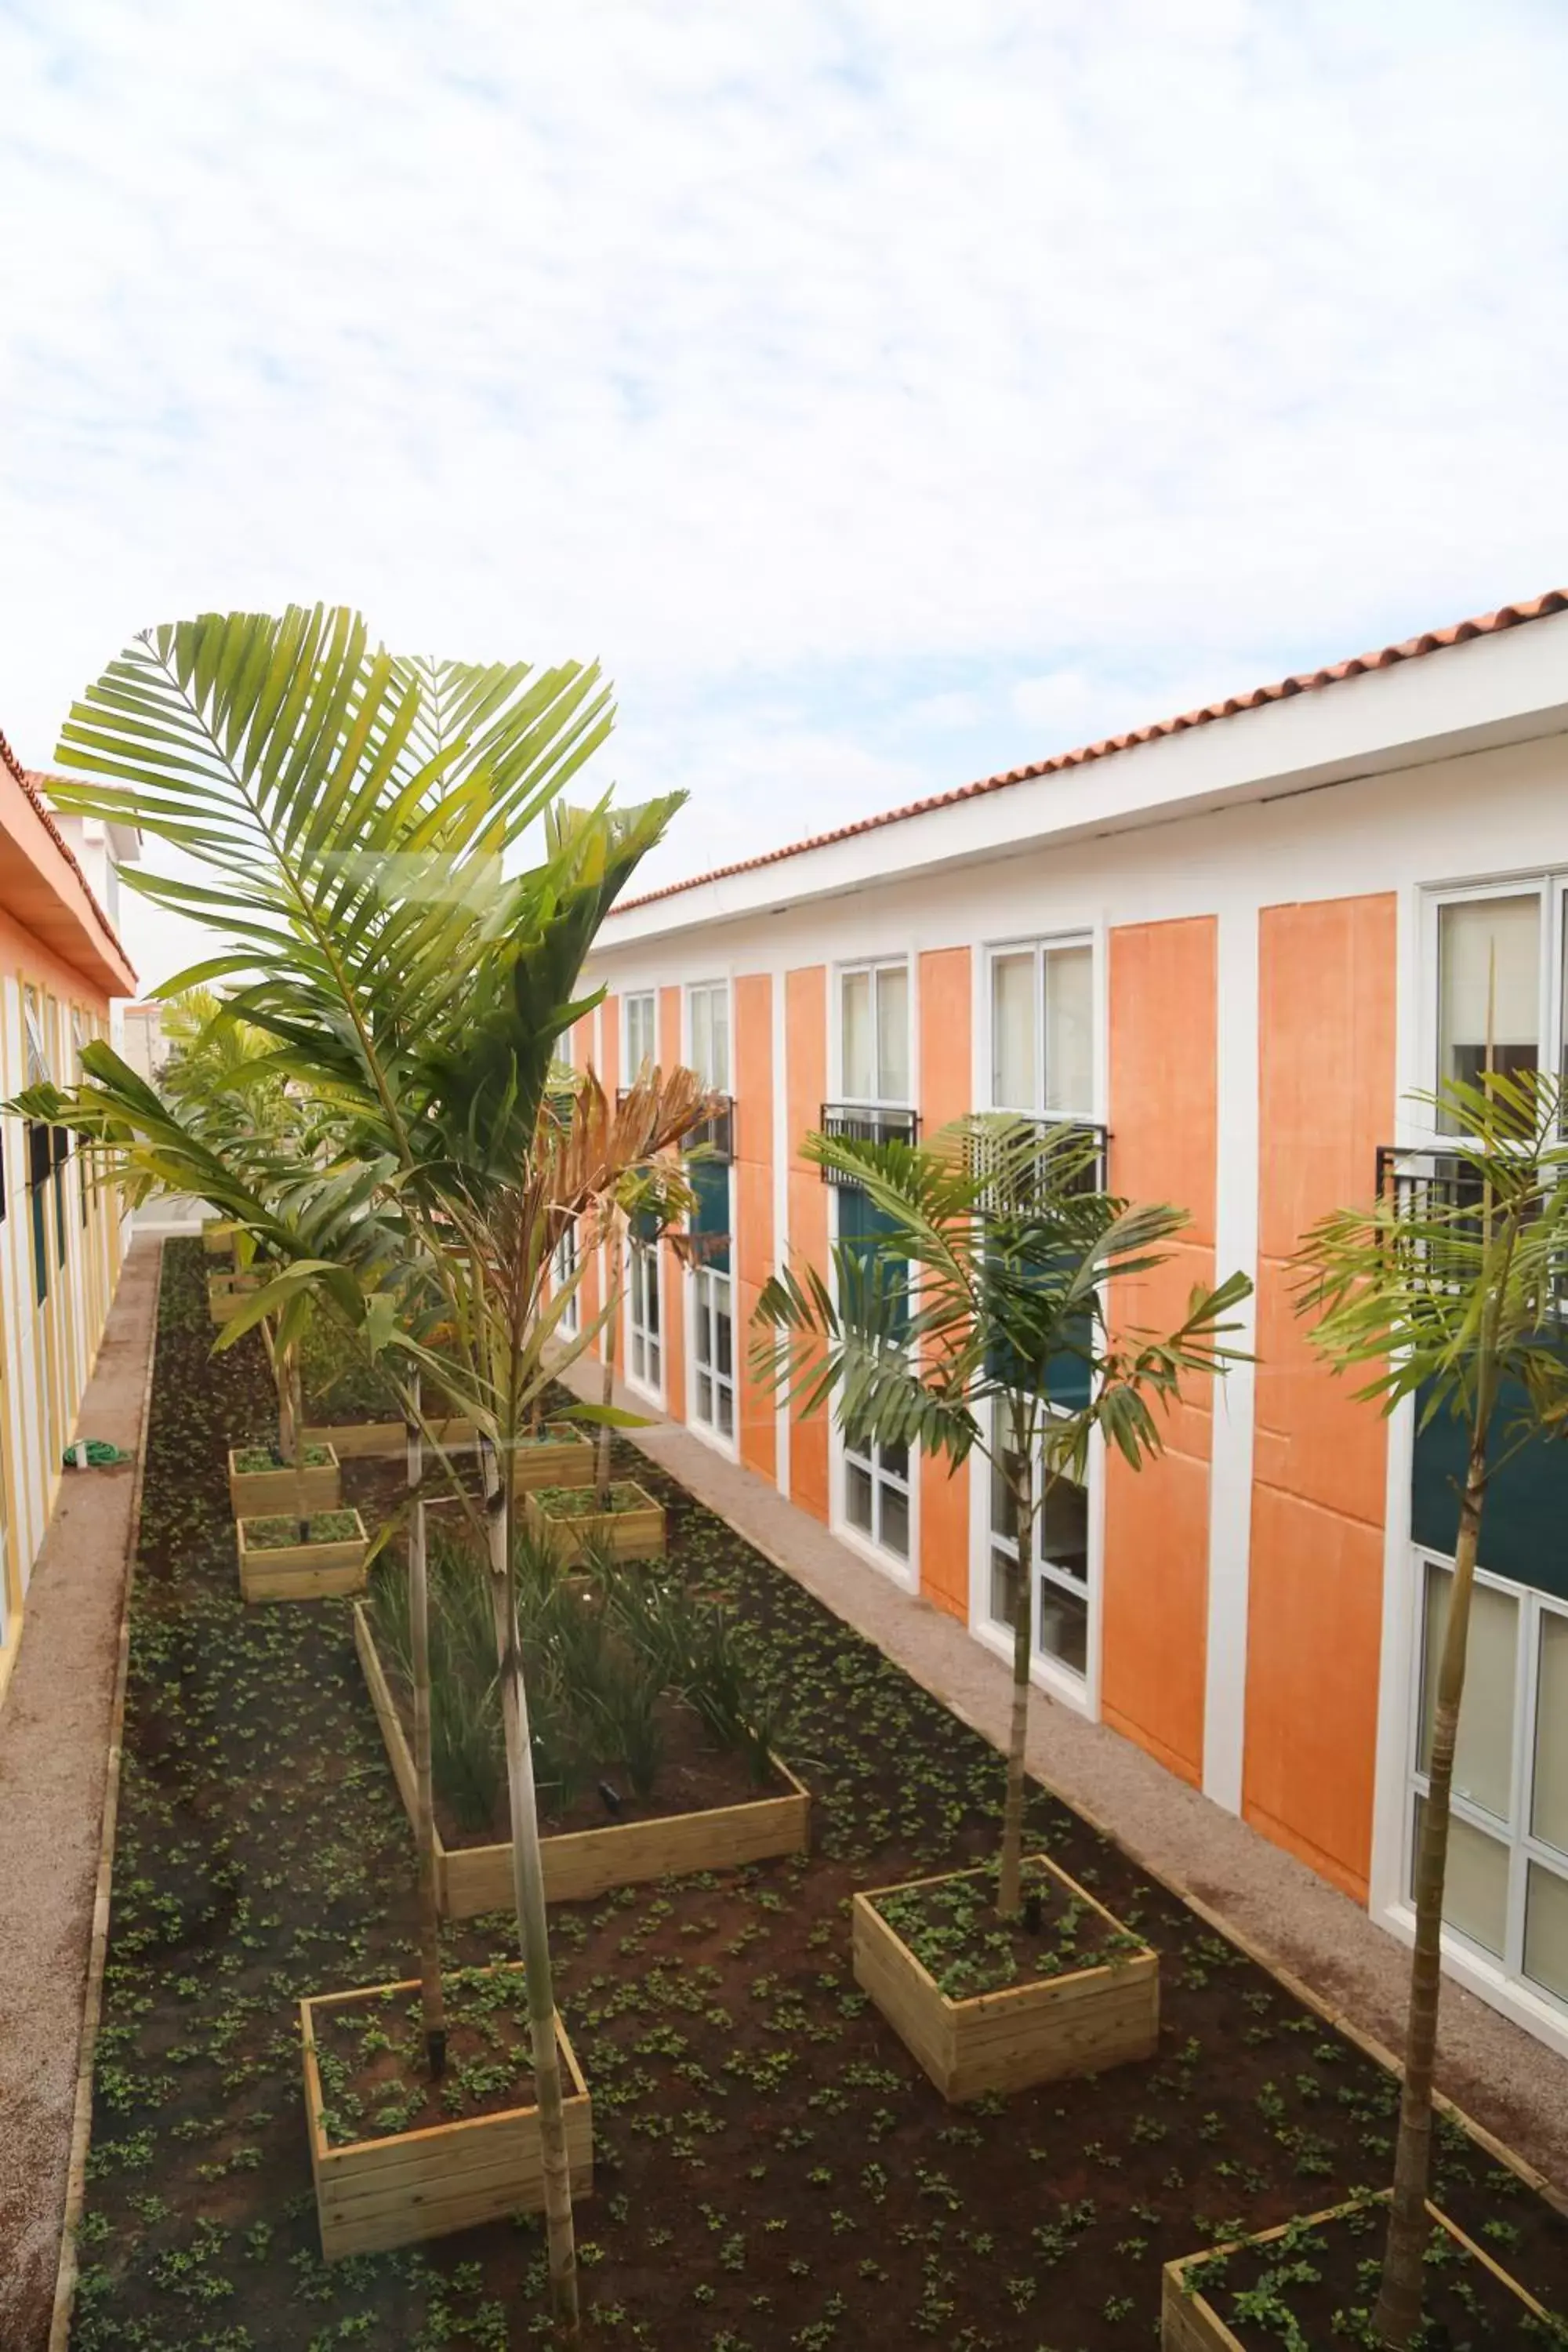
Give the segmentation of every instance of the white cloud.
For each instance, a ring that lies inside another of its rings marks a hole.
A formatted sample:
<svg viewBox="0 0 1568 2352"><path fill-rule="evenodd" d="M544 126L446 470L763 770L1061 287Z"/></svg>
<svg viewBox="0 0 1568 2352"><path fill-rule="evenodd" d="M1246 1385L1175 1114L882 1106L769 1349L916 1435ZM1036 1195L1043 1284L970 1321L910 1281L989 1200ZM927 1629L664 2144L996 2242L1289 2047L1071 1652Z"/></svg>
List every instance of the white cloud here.
<svg viewBox="0 0 1568 2352"><path fill-rule="evenodd" d="M592 0L554 11L341 0L0 0L0 85L8 94L0 201L0 728L43 762L70 696L139 624L206 606L350 597L397 644L475 652L599 653L620 686L626 724L608 766L632 792L681 777L698 792L663 870L731 854L1147 718L1274 673L1549 584L1563 573L1568 443L1559 426L1568 320L1553 301L1566 216L1557 131L1568 96L1568 21L1540 5L1256 0L970 1Z"/></svg>

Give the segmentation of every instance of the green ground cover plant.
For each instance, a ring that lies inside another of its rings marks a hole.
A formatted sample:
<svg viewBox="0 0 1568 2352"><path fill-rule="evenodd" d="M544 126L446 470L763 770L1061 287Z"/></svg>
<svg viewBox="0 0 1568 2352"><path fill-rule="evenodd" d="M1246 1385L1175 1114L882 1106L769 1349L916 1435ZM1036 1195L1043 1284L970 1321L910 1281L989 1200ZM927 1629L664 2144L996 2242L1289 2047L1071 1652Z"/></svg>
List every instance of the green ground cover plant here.
<svg viewBox="0 0 1568 2352"><path fill-rule="evenodd" d="M540 1509L552 1518L566 1521L646 1507L648 1495L631 1480L612 1481L602 1495L593 1487L574 1488L550 1486L535 1490L533 1499Z"/></svg>
<svg viewBox="0 0 1568 2352"><path fill-rule="evenodd" d="M240 1474L258 1474L297 1466L285 1461L276 1444L259 1443L235 1448L234 1467ZM300 1448L299 1467L309 1468L327 1465L331 1458L329 1449L320 1445L305 1444Z"/></svg>
<svg viewBox="0 0 1568 2352"><path fill-rule="evenodd" d="M998 1916L995 1867L898 1889L879 1896L875 1906L949 1999L961 2000L1128 1958L1147 1948L1048 1874L1026 1863L1023 1874L1023 1908L1014 1919Z"/></svg>
<svg viewBox="0 0 1568 2352"><path fill-rule="evenodd" d="M949 2110L851 1979L849 1895L994 1855L1005 1790L1003 1759L623 1441L616 1459L668 1508L670 1559L688 1586L725 1601L738 1648L763 1689L788 1691L791 1759L811 1781L819 1834L813 1856L668 1883L552 1911L563 2013L595 2102L595 2193L580 2207L585 2329L609 2352L857 2352L874 2343L953 2352L1150 2352L1163 2263L1386 2182L1397 2101L1391 2079L1058 1801L1030 1788L1027 1834L1163 1957L1163 2036L1155 2064ZM271 1387L258 1342L212 1357L199 1244L167 1248L131 1647L121 1802L73 2352L518 2352L544 2342L545 2233L537 2221L496 2225L414 2252L321 2263L305 2134L296 2006L300 1997L410 1978L418 1937L409 1837L353 1649L348 1601L247 1611L236 1591L224 1453ZM1439 2126L1436 2192L1447 2211L1545 2303L1568 2305L1568 2223L1459 2132ZM516 1958L506 1918L443 1928L447 1969Z"/></svg>
<svg viewBox="0 0 1568 2352"><path fill-rule="evenodd" d="M353 1540L360 1533L352 1508L318 1513L302 1521L286 1515L266 1515L243 1520L247 1545L252 1550L285 1549L303 1544L325 1544Z"/></svg>

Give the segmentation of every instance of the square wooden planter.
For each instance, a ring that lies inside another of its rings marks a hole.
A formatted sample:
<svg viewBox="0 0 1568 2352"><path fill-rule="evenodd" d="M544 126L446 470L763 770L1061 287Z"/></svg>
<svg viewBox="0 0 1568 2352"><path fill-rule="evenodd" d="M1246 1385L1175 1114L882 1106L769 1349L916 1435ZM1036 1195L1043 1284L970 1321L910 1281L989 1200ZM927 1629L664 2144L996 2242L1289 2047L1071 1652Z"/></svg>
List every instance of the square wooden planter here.
<svg viewBox="0 0 1568 2352"><path fill-rule="evenodd" d="M513 1454L512 1482L514 1494L554 1486L578 1490L593 1485L596 1447L590 1437L568 1423L550 1423L542 1437L522 1441Z"/></svg>
<svg viewBox="0 0 1568 2352"><path fill-rule="evenodd" d="M778 1757L773 1762L788 1787L784 1792L723 1807L547 1836L542 1840L545 1894L550 1902L589 1899L621 1886L652 1882L665 1875L729 1868L810 1850L811 1793ZM442 1916L463 1919L507 1907L512 1901L512 1849L510 1842L448 1850L436 1832L437 1895ZM390 1762L411 1825L416 1825L416 1780L411 1752L380 1660L367 1612L362 1604L353 1611L355 1642Z"/></svg>
<svg viewBox="0 0 1568 2352"><path fill-rule="evenodd" d="M363 1590L366 1579L367 1533L357 1511L353 1514L357 1533L353 1538L256 1549L247 1544L246 1520L237 1521L237 1542L241 1593L247 1601L300 1600L351 1594Z"/></svg>
<svg viewBox="0 0 1568 2352"><path fill-rule="evenodd" d="M1208 2249L1164 2264L1162 2278L1161 2352L1259 2352L1263 2339L1256 2336L1250 2347L1244 2344L1200 2292L1186 2285L1186 2273L1243 2245L1263 2245L1280 2238L1292 2224L1285 2224L1223 2247ZM1494 2259L1429 2200L1426 2209L1432 2221L1479 2263L1485 2267L1519 2305L1519 2320L1545 2318L1544 2309ZM1348 2202L1306 2217L1307 2226L1315 2227L1332 2222L1363 2209ZM1387 2204L1387 2192L1375 2201ZM1511 2330L1505 2340L1510 2344L1515 2340Z"/></svg>
<svg viewBox="0 0 1568 2352"><path fill-rule="evenodd" d="M231 1254L237 1227L232 1221L216 1219L204 1220L202 1226L202 1239L204 1251L208 1255L216 1256L226 1256Z"/></svg>
<svg viewBox="0 0 1568 2352"><path fill-rule="evenodd" d="M400 1419L379 1422L335 1423L307 1425L303 1433L307 1444L330 1445L342 1462L353 1459L403 1460L406 1450L405 1428ZM455 1418L431 1426L447 1453L472 1452L476 1440L472 1423Z"/></svg>
<svg viewBox="0 0 1568 2352"><path fill-rule="evenodd" d="M564 1517L554 1516L542 1504L536 1492L524 1493L527 1523L537 1535L551 1543L563 1565L573 1565L584 1559L593 1549L602 1549L621 1560L661 1556L666 1547L665 1509L639 1486L633 1486L638 1500L633 1507ZM635 1483L623 1480L616 1482L623 1486Z"/></svg>
<svg viewBox="0 0 1568 2352"><path fill-rule="evenodd" d="M209 1310L213 1322L220 1326L234 1318L241 1310L247 1297L261 1286L261 1278L256 1275L219 1275L209 1276L207 1286Z"/></svg>
<svg viewBox="0 0 1568 2352"><path fill-rule="evenodd" d="M1159 2024L1159 1961L1151 1948L1065 1974L956 2000L945 1994L875 1906L879 1897L976 1873L948 1873L854 1896L852 1916L853 1974L947 2100L960 2103L989 2091L1007 2092L1058 2079L1089 2074L1155 2055ZM1110 1913L1047 1857L1031 1857L1026 1867L1046 1871L1075 1898L1117 1926Z"/></svg>
<svg viewBox="0 0 1568 2352"><path fill-rule="evenodd" d="M333 2147L326 2140L314 2025L315 2015L334 2005L419 1990L417 1980L308 1999L300 2002L305 2102L322 2251L325 2259L384 2251L521 2213L542 2210L543 2195L538 2112L533 2105ZM593 2187L592 2110L589 2094L567 2034L558 2020L558 2046L566 2078L565 2122L573 2195L585 2195Z"/></svg>
<svg viewBox="0 0 1568 2352"><path fill-rule="evenodd" d="M342 1488L338 1454L329 1446L330 1462L307 1466L301 1473L287 1466L261 1471L240 1471L237 1466L237 1455L247 1448L230 1449L226 1458L231 1507L237 1519L275 1515L298 1516L301 1508L306 1516L340 1507ZM321 1441L307 1436L307 1445L318 1445Z"/></svg>

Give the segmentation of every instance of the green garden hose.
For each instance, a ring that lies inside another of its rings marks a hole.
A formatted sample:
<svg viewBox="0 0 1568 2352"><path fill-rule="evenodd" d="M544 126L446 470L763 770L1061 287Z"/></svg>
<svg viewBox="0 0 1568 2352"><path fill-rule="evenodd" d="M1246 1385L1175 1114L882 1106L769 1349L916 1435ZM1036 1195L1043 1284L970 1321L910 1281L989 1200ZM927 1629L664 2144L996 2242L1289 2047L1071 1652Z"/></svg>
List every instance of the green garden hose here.
<svg viewBox="0 0 1568 2352"><path fill-rule="evenodd" d="M116 1465L132 1458L129 1453L110 1443L98 1439L89 1438L74 1441L66 1447L62 1459L62 1466L66 1468L81 1468Z"/></svg>

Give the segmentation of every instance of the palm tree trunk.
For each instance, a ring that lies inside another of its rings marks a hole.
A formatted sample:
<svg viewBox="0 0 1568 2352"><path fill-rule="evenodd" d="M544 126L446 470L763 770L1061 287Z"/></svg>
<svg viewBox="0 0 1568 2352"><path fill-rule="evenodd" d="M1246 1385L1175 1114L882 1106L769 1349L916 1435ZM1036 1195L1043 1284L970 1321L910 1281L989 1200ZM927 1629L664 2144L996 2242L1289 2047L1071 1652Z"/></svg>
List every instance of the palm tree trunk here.
<svg viewBox="0 0 1568 2352"><path fill-rule="evenodd" d="M298 1537L301 1545L309 1539L309 1516L304 1487L305 1462L302 1381L297 1345L279 1350L277 1358L279 1412L279 1452L282 1462L294 1469L294 1491Z"/></svg>
<svg viewBox="0 0 1568 2352"><path fill-rule="evenodd" d="M1025 1766L1031 1654L1034 1520L1031 1449L1027 1443L1022 1449L1016 1496L1018 1570L1014 1604L1013 1636L1013 1680L998 1895L998 1914L1004 1920L1017 1917L1022 1906L1021 1873L1025 1784Z"/></svg>
<svg viewBox="0 0 1568 2352"><path fill-rule="evenodd" d="M446 2037L439 1938L431 1757L430 1675L426 1506L416 1495L423 1473L421 1433L416 1423L405 1423L407 1481L412 1496L407 1540L408 1596L418 1891L418 1922L422 2013L429 2077L438 2081L446 2069Z"/></svg>
<svg viewBox="0 0 1568 2352"><path fill-rule="evenodd" d="M1374 2336L1395 2352L1406 2352L1420 2323L1433 2128L1433 2090L1441 1979L1441 1927L1449 1830L1451 1785L1465 1672L1469 1619L1486 1474L1483 1435L1473 1438L1459 1517L1453 1586L1436 1689L1428 1780L1416 1870L1415 1940L1393 2195L1381 2281L1373 2323Z"/></svg>
<svg viewBox="0 0 1568 2352"><path fill-rule="evenodd" d="M617 1338L619 1324L624 1261L620 1219L617 1213L613 1219L609 1239L608 1276L608 1310L605 1325L602 1389L602 1402L606 1409L613 1408ZM611 1475L612 1427L607 1422L601 1426L597 1440L595 1465L595 1502L601 1509L607 1507Z"/></svg>
<svg viewBox="0 0 1568 2352"><path fill-rule="evenodd" d="M514 1899L528 2001L533 2072L540 2128L551 2305L559 2334L567 2342L577 2342L580 2330L577 2275L569 2162L527 1698L510 1570L510 1479L502 1477L494 1446L486 1439L481 1441L489 1528L490 1580L505 1739L512 1852Z"/></svg>

